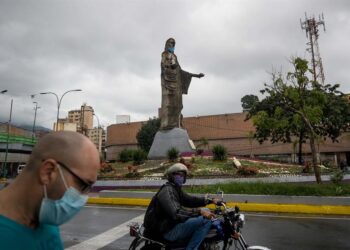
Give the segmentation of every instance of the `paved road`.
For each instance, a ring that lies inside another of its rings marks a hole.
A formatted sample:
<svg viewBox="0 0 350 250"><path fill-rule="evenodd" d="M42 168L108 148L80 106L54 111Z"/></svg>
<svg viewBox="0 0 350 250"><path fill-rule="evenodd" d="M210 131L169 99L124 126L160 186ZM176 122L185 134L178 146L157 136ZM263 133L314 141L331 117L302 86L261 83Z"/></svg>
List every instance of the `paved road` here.
<svg viewBox="0 0 350 250"><path fill-rule="evenodd" d="M350 234L350 217L323 217L296 215L256 214L246 214L246 224L243 232L247 241L252 244L268 246L272 249L293 250L309 250L350 249L350 242L348 238ZM105 250L121 250L127 249L132 239L128 234L128 229L126 225L129 221L140 220L145 211L144 208L106 207L96 206L86 206L77 216L65 225L61 227L61 233L66 249L73 250L77 249L92 250L100 249Z"/></svg>

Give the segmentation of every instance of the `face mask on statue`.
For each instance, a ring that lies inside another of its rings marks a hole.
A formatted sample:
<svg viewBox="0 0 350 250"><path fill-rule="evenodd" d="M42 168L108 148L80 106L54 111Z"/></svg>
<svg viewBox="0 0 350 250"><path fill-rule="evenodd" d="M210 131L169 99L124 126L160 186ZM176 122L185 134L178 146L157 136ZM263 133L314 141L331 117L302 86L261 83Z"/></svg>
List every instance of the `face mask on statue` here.
<svg viewBox="0 0 350 250"><path fill-rule="evenodd" d="M170 47L166 50L168 50L168 52L174 53L175 49L175 47Z"/></svg>
<svg viewBox="0 0 350 250"><path fill-rule="evenodd" d="M175 185L180 186L182 186L184 184L185 178L184 176L180 175L174 175L174 181Z"/></svg>
<svg viewBox="0 0 350 250"><path fill-rule="evenodd" d="M47 197L46 185L44 188L44 197L42 201L39 216L39 222L44 224L57 225L61 225L69 220L80 211L82 207L86 204L88 197L87 195L82 195L79 191L72 187L68 187L65 180L60 166L58 166L60 174L66 188L66 190L62 198L58 200L52 200Z"/></svg>

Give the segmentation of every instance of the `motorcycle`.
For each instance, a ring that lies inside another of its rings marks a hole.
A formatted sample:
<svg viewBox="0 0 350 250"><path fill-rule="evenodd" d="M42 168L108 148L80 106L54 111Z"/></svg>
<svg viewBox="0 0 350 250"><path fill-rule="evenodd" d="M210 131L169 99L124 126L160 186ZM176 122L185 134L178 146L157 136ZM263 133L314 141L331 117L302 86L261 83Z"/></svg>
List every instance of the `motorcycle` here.
<svg viewBox="0 0 350 250"><path fill-rule="evenodd" d="M212 212L216 215L214 220L212 218L212 228L199 247L200 250L220 250L220 244L222 244L222 250L227 250L233 245L235 250L270 250L269 248L261 246L249 246L242 235L242 229L245 222L245 218L244 214L240 213L239 207L235 206L235 208L229 208L223 201L216 204L215 208ZM129 245L129 250L185 250L187 242L169 242L164 239L160 240L155 240L148 237L142 224L136 223L130 223L129 227L130 236L135 237L130 246ZM221 191L221 195L223 199L223 194Z"/></svg>

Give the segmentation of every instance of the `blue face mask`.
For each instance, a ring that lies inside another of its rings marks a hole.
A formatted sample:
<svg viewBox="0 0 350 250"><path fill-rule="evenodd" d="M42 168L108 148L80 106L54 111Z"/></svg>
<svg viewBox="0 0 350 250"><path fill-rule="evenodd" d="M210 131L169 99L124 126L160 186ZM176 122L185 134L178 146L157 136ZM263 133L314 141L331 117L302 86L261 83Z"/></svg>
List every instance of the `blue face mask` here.
<svg viewBox="0 0 350 250"><path fill-rule="evenodd" d="M170 47L166 50L168 50L168 52L174 53L175 49L175 47Z"/></svg>
<svg viewBox="0 0 350 250"><path fill-rule="evenodd" d="M182 186L184 184L185 178L184 176L178 175L174 175L174 181L175 185L180 186Z"/></svg>
<svg viewBox="0 0 350 250"><path fill-rule="evenodd" d="M66 188L66 190L62 198L58 200L52 200L47 197L46 185L44 188L44 197L42 201L40 210L39 215L39 222L45 224L56 225L60 225L66 222L76 215L87 202L88 196L86 195L82 195L79 191L72 187L68 187L64 178L62 171L60 167L58 167L60 174Z"/></svg>

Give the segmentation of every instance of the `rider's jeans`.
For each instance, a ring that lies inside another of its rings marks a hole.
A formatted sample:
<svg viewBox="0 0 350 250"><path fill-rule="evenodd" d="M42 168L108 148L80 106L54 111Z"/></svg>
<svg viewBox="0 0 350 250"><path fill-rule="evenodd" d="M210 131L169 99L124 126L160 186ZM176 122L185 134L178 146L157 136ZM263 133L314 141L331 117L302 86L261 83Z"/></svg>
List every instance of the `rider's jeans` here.
<svg viewBox="0 0 350 250"><path fill-rule="evenodd" d="M197 250L201 243L208 233L210 229L212 222L209 220L201 216L189 219L183 223L178 224L170 231L163 235L165 239L171 241L175 241L187 239L190 239L186 248L186 250Z"/></svg>

